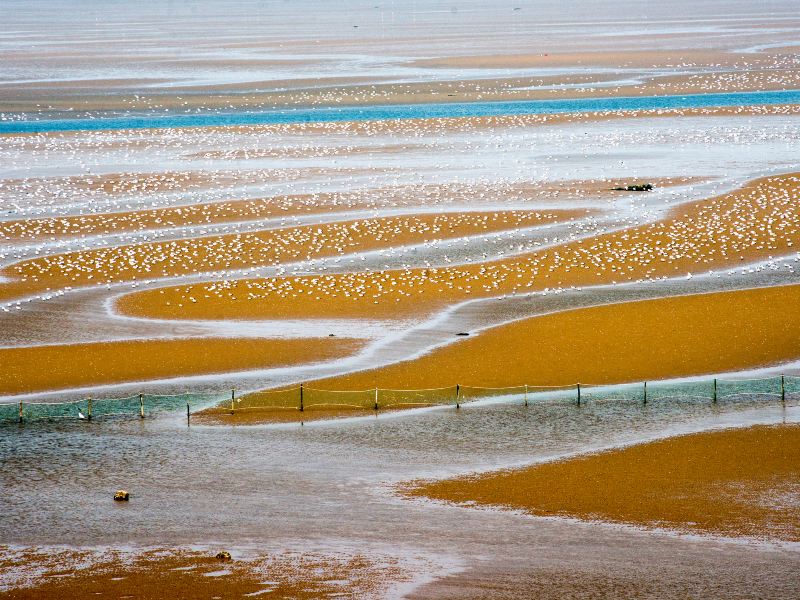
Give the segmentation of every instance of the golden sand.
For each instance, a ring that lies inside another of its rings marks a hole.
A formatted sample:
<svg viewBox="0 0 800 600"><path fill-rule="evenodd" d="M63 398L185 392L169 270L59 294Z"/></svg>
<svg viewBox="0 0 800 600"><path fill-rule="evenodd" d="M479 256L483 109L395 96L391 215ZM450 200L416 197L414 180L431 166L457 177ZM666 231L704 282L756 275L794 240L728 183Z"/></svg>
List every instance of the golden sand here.
<svg viewBox="0 0 800 600"><path fill-rule="evenodd" d="M800 357L800 285L685 296L600 306L560 312L521 320L490 329L435 350L416 359L375 369L309 383L323 389L369 389L375 387L399 389L431 388L458 383L471 386L500 387L523 385L559 386L580 382L598 384L645 381L729 371L779 363Z"/></svg>
<svg viewBox="0 0 800 600"><path fill-rule="evenodd" d="M800 542L800 425L780 425L718 431L686 435L610 451L532 466L528 468L419 484L408 490L408 494L459 503L475 503L523 510L538 516L565 516L675 529L684 532L698 532L724 536L743 536Z"/></svg>
<svg viewBox="0 0 800 600"><path fill-rule="evenodd" d="M0 383L0 394L18 394L85 386L150 380L164 378L288 366L338 358L355 352L362 346L362 341L342 338L298 339L237 339L207 338L200 339L142 340L48 346L40 346L0 349L0 370L4 374Z"/></svg>
<svg viewBox="0 0 800 600"><path fill-rule="evenodd" d="M334 275L241 280L141 292L123 297L118 308L131 315L190 319L357 317L390 318L427 315L448 305L475 298L679 276L734 268L745 262L793 253L800 243L800 207L797 175L783 175L759 179L734 192L680 207L663 220L516 257L471 265L353 273Z"/></svg>
<svg viewBox="0 0 800 600"><path fill-rule="evenodd" d="M15 560L0 559L0 575L22 568L33 572L42 571L31 581L25 581L0 593L1 599L20 600L63 598L134 598L138 600L162 600L169 597L187 600L229 599L250 597L310 599L325 598L360 598L381 596L393 584L407 581L410 577L394 561L387 559L380 562L364 555L331 555L289 552L223 561L214 558L213 554L187 550L149 550L133 556L113 550L100 557L88 551L67 550L53 554L37 549L30 550L11 553Z"/></svg>
<svg viewBox="0 0 800 600"><path fill-rule="evenodd" d="M515 229L575 218L589 211L516 211L425 214L357 220L255 232L230 234L73 252L28 260L8 266L1 273L17 281L0 285L0 298L13 298L68 286L77 287L191 274L268 266L323 257L340 256L354 252ZM193 300L187 296L186 303L193 303L204 298L205 294ZM176 307L181 308L184 301L178 301ZM166 299L170 294L157 292Z"/></svg>

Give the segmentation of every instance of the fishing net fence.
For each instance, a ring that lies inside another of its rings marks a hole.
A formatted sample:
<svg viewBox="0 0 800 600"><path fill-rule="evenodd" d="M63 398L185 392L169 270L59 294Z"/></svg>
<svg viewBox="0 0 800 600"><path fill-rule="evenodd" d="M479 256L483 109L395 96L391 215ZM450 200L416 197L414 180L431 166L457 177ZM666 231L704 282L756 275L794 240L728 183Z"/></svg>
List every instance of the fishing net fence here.
<svg viewBox="0 0 800 600"><path fill-rule="evenodd" d="M612 385L578 384L555 386L522 385L503 387L485 387L460 385L422 389L327 390L301 385L283 389L258 391L238 396L234 390L221 394L204 394L188 393L173 395L140 394L118 398L88 398L65 402L24 401L0 404L0 422L6 422L48 419L80 419L87 420L117 417L135 417L144 418L161 413L186 411L187 416L201 408L232 414L242 411L376 411L451 405L457 407L469 402L497 400L525 404L551 402L570 402L579 405L588 403L623 402L646 404L666 401L693 400L716 402L743 400L778 399L784 401L800 398L800 378L792 375L750 379L714 379L679 382L647 382Z"/></svg>
<svg viewBox="0 0 800 600"><path fill-rule="evenodd" d="M147 418L159 414L183 411L193 411L219 402L220 394L181 393L172 395L140 394L121 397L88 397L83 399L66 401L22 401L14 403L0 403L0 422L70 419L87 420L114 418Z"/></svg>

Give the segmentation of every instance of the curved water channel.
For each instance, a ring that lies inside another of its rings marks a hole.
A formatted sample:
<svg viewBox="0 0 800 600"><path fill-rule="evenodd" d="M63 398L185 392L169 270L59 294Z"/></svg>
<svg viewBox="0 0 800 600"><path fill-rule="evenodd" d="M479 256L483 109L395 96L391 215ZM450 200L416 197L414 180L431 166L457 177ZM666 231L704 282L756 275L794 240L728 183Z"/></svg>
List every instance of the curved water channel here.
<svg viewBox="0 0 800 600"><path fill-rule="evenodd" d="M575 113L587 112L682 109L710 107L732 107L800 103L800 90L782 90L778 91L738 92L633 97L545 100L435 103L324 108L303 108L254 112L239 112L183 115L159 114L131 114L123 116L100 113L92 118L56 119L40 118L30 121L14 120L0 122L0 133L24 133L134 129L230 126L360 121L399 119L418 119Z"/></svg>

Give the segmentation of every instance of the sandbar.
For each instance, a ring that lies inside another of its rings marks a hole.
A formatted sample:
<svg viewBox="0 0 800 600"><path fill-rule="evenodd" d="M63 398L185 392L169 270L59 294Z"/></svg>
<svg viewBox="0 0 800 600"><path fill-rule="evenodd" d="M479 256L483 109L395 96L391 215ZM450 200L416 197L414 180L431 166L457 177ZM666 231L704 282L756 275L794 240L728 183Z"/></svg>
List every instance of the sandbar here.
<svg viewBox="0 0 800 600"><path fill-rule="evenodd" d="M489 505L521 510L537 516L575 517L580 519L621 522L632 525L673 529L687 533L701 533L719 536L769 539L800 542L800 512L798 502L800 485L800 425L784 424L690 434L623 448L536 465L526 468L417 484L407 490L408 494L463 504Z"/></svg>
<svg viewBox="0 0 800 600"><path fill-rule="evenodd" d="M4 376L0 385L0 394L21 394L96 385L141 381L145 392L146 380L287 366L337 358L356 352L362 345L361 341L347 338L285 339L189 338L191 339L135 340L97 343L0 348L0 362Z"/></svg>
<svg viewBox="0 0 800 600"><path fill-rule="evenodd" d="M730 371L777 364L800 357L800 285L691 295L598 306L560 312L529 318L492 328L434 350L418 358L375 369L312 382L307 385L324 389L358 390L376 387L398 389L434 388L447 385L478 386L493 388L517 386L563 386L577 384L607 384L648 381ZM479 395L481 391L467 388L465 394Z"/></svg>

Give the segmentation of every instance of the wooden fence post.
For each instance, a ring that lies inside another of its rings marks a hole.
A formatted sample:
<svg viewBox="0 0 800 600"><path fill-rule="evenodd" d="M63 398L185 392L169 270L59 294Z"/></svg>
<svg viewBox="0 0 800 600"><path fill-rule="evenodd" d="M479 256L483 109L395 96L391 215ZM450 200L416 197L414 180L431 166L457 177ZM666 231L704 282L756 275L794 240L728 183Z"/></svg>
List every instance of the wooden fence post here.
<svg viewBox="0 0 800 600"><path fill-rule="evenodd" d="M186 405L187 422L187 426L191 425L190 424L190 406L188 401Z"/></svg>
<svg viewBox="0 0 800 600"><path fill-rule="evenodd" d="M647 383L645 380L644 385L644 387L643 404L647 404Z"/></svg>
<svg viewBox="0 0 800 600"><path fill-rule="evenodd" d="M525 387L524 398L524 406L527 407L528 405L528 386L526 383Z"/></svg>
<svg viewBox="0 0 800 600"><path fill-rule="evenodd" d="M718 379L714 378L713 383L713 396L712 403L716 403L717 401L717 380Z"/></svg>
<svg viewBox="0 0 800 600"><path fill-rule="evenodd" d="M91 421L92 417L92 398L90 395L88 398L87 419L89 421Z"/></svg>
<svg viewBox="0 0 800 600"><path fill-rule="evenodd" d="M784 375L781 375L781 400L784 404L785 402L785 379Z"/></svg>
<svg viewBox="0 0 800 600"><path fill-rule="evenodd" d="M376 386L375 390L374 405L374 410L377 411L378 411L378 389Z"/></svg>
<svg viewBox="0 0 800 600"><path fill-rule="evenodd" d="M234 406L235 400L235 388L231 388L231 414L234 414L235 408L235 404Z"/></svg>
<svg viewBox="0 0 800 600"><path fill-rule="evenodd" d="M580 383L578 383L576 384L577 388L577 405L580 406L581 404L581 390Z"/></svg>
<svg viewBox="0 0 800 600"><path fill-rule="evenodd" d="M456 410L460 409L460 386L458 383L456 386Z"/></svg>
<svg viewBox="0 0 800 600"><path fill-rule="evenodd" d="M300 412L304 412L304 385L302 382L300 385L300 404L299 408Z"/></svg>
<svg viewBox="0 0 800 600"><path fill-rule="evenodd" d="M23 421L23 402L21 399L19 402L18 414L18 418L20 425Z"/></svg>
<svg viewBox="0 0 800 600"><path fill-rule="evenodd" d="M143 394L139 393L140 411L140 418L143 419L145 415L144 414L144 407Z"/></svg>

